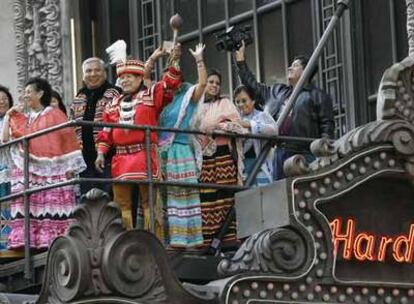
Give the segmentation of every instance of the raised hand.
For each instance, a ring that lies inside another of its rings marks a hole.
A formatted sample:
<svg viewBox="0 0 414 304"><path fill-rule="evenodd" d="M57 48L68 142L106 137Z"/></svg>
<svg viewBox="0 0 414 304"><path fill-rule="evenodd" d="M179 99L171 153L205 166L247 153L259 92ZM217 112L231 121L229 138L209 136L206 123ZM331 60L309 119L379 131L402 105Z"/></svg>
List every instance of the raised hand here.
<svg viewBox="0 0 414 304"><path fill-rule="evenodd" d="M236 61L245 61L245 44L244 40L242 40L242 44L240 48L236 51L235 50L235 55Z"/></svg>
<svg viewBox="0 0 414 304"><path fill-rule="evenodd" d="M196 62L204 60L203 59L203 53L205 48L205 44L201 43L198 43L196 46L195 50L192 50L190 47L189 51L192 55L195 58Z"/></svg>
<svg viewBox="0 0 414 304"><path fill-rule="evenodd" d="M161 46L159 47L151 54L150 59L154 61L158 60L159 58L168 54L166 50Z"/></svg>
<svg viewBox="0 0 414 304"><path fill-rule="evenodd" d="M9 116L15 113L22 112L23 112L24 108L23 104L19 104L17 105L16 105L10 108L6 113L7 116Z"/></svg>

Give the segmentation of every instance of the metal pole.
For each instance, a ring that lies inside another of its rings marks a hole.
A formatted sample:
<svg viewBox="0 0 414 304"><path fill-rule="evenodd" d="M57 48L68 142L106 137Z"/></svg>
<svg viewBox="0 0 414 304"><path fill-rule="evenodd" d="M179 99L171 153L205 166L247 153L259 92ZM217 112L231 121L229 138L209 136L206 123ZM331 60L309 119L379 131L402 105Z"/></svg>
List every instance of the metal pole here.
<svg viewBox="0 0 414 304"><path fill-rule="evenodd" d="M151 145L151 139L150 141L151 132L149 128L145 128L145 136L146 158L147 169L148 191L148 204L150 211L150 230L154 235L155 233L155 220L153 196L153 191L152 170Z"/></svg>
<svg viewBox="0 0 414 304"><path fill-rule="evenodd" d="M254 182L256 177L272 146L272 144L269 140L264 146L257 159L252 170L247 178L245 182L245 186L250 187L253 183Z"/></svg>
<svg viewBox="0 0 414 304"><path fill-rule="evenodd" d="M276 123L279 128L287 116L294 104L294 102L302 89L318 59L330 35L334 29L339 19L349 4L349 0L341 0L338 2L339 6L317 46L311 57L309 62L306 67L285 108L279 117ZM235 207L233 206L226 215L226 217L219 230L209 247L205 250L208 254L216 254L220 251L221 239L227 231L230 224L234 218L235 214ZM248 186L253 182L270 148L270 143L268 142L264 148L249 177L245 184ZM265 150L267 150L265 154Z"/></svg>
<svg viewBox="0 0 414 304"><path fill-rule="evenodd" d="M32 279L31 265L30 246L30 203L29 199L30 195L26 192L29 188L29 140L25 138L23 141L24 155L23 177L24 177L24 192L23 196L24 208L24 238L25 236L24 249L25 258L24 265L24 278L28 280Z"/></svg>
<svg viewBox="0 0 414 304"><path fill-rule="evenodd" d="M316 65L321 54L331 34L335 28L340 18L344 12L349 6L350 0L338 0L338 7L335 13L329 23L318 44L305 68L305 69L297 84L294 88L293 92L286 105L276 122L277 128L280 128L286 118L293 107L296 100L308 80L310 75L312 71Z"/></svg>

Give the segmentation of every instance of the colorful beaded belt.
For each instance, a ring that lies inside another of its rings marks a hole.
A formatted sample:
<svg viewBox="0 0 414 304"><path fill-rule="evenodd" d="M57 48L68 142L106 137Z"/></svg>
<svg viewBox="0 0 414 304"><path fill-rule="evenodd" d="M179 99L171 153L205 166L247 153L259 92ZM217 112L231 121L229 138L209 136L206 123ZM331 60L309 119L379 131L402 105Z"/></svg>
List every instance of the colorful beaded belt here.
<svg viewBox="0 0 414 304"><path fill-rule="evenodd" d="M134 145L116 146L116 154L128 154L140 152L140 151L145 150L145 144L132 144ZM158 146L155 144L151 144L151 149L154 149Z"/></svg>

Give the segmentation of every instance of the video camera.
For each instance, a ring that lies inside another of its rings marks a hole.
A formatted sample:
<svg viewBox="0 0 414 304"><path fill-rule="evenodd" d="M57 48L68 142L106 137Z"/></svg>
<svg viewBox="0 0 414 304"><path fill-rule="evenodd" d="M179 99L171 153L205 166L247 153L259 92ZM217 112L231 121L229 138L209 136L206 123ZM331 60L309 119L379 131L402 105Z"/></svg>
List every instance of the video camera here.
<svg viewBox="0 0 414 304"><path fill-rule="evenodd" d="M246 25L242 27L237 27L233 26L228 28L226 32L216 35L217 42L216 43L216 47L218 51L226 51L233 52L239 49L242 46L242 42L244 39L245 45L250 45L253 41L251 30L251 25Z"/></svg>

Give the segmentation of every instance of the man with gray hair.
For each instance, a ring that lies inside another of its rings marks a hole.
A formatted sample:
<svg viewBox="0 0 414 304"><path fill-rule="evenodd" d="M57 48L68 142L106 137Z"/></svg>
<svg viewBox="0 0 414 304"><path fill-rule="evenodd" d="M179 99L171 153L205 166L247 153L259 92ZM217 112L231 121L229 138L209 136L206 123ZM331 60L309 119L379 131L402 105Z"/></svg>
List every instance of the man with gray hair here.
<svg viewBox="0 0 414 304"><path fill-rule="evenodd" d="M70 119L98 122L102 122L102 115L107 104L111 102L113 98L118 97L121 90L107 81L107 75L104 66L104 61L96 57L92 57L85 60L82 65L83 77L84 85L78 92L70 107ZM78 139L81 145L84 159L87 165L87 169L81 173L81 177L86 178L106 178L110 177L110 166L111 160L107 158L105 168L103 173L97 171L94 164L97 154L95 143L96 137L101 128L95 128L87 126L76 127ZM81 194L85 193L95 186L90 183L85 183L81 185ZM111 188L110 184L97 187L109 192Z"/></svg>

